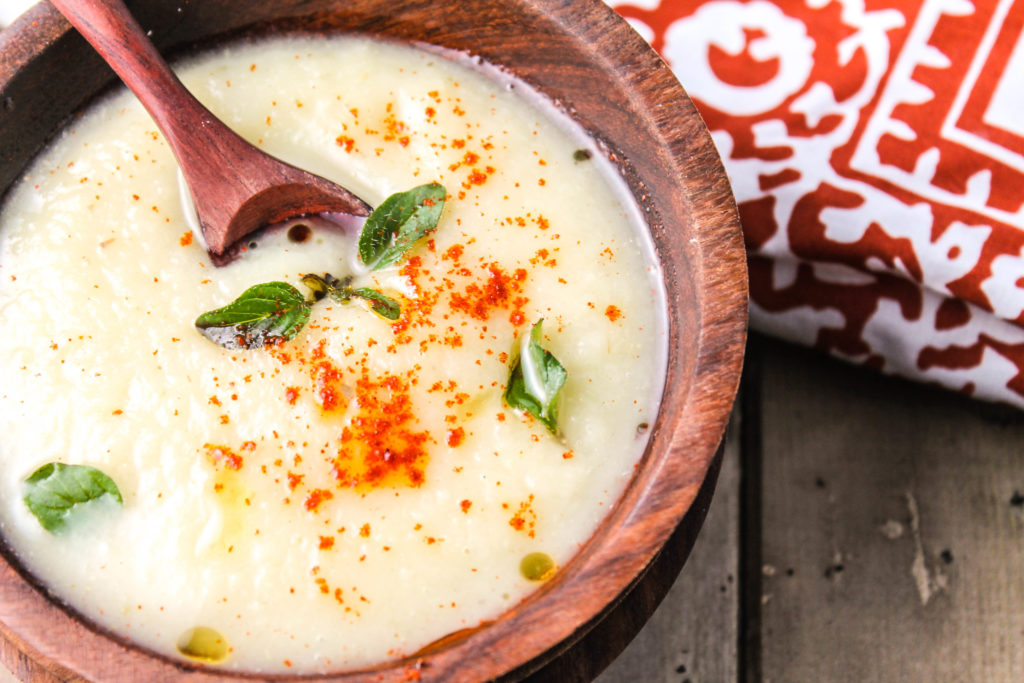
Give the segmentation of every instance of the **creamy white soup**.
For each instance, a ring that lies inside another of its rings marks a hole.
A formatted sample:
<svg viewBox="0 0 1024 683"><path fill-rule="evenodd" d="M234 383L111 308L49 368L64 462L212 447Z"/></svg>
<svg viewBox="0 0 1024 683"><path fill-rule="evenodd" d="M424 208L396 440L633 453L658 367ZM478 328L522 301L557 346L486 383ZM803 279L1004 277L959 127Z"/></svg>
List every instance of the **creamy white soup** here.
<svg viewBox="0 0 1024 683"><path fill-rule="evenodd" d="M570 560L619 497L642 453L660 396L665 352L663 288L635 209L594 145L518 83L419 49L352 37L325 39L292 38L230 47L182 65L178 71L191 90L228 124L266 151L346 186L374 207L394 193L436 181L448 192L437 227L391 266L370 272L356 255L359 225L351 220L303 219L248 240L239 260L216 268L202 247L168 146L140 105L128 93L114 94L71 123L11 192L0 215L0 523L4 537L27 568L77 611L136 643L173 657L258 672L314 672L370 665L415 652L437 638L500 616ZM327 274L385 294L402 308L396 321L375 314L365 299L318 301L296 337L255 348L223 348L198 332L196 317L229 304L254 285L278 280L308 295L302 277ZM121 493L74 506L64 527L49 532L25 503L30 475L47 463L87 465L109 476ZM503 398L517 356L541 319L539 342L566 369L553 429Z"/></svg>

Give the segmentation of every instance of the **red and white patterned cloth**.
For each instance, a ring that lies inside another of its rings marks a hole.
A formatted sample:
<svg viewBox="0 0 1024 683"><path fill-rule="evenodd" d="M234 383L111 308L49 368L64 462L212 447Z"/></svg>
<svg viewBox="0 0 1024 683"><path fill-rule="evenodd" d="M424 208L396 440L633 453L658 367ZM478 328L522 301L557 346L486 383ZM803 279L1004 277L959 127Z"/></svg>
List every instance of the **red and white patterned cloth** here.
<svg viewBox="0 0 1024 683"><path fill-rule="evenodd" d="M608 0L667 60L703 115L722 156L739 204L749 256L752 327L883 370L1024 408L1024 0L751 0Z"/></svg>

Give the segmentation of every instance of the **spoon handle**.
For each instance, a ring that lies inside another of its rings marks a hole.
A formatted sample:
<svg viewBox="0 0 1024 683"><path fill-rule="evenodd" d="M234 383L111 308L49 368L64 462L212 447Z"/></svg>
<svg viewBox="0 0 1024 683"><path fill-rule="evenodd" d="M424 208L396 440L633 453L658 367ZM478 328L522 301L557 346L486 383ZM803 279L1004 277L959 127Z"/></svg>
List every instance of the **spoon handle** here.
<svg viewBox="0 0 1024 683"><path fill-rule="evenodd" d="M252 146L220 121L189 92L166 64L121 0L50 0L107 62L147 109L166 139L188 184L208 248L213 255L222 255L233 242L259 227L301 215L332 211L366 217L371 209L367 204L344 188L277 159Z"/></svg>
<svg viewBox="0 0 1024 683"><path fill-rule="evenodd" d="M194 148L224 136L226 127L203 106L184 86L168 66L121 0L49 0L97 51L143 104L165 136L188 177ZM190 139L180 138L184 132Z"/></svg>

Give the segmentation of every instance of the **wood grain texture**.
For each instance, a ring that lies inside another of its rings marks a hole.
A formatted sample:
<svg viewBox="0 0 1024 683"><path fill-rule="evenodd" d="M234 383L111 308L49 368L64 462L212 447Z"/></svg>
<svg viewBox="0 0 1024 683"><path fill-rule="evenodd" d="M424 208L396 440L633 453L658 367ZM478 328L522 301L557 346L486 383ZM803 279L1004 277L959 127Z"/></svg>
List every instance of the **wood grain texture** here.
<svg viewBox="0 0 1024 683"><path fill-rule="evenodd" d="M722 461L724 448L720 448L703 484L687 515L641 578L607 615L604 619L570 648L526 679L526 683L586 683L597 677L634 638L642 628L651 631L646 625L668 594L694 544L693 534L700 526L692 518L705 518L711 503ZM671 635L668 631L660 630L652 635L658 649ZM647 671L648 666L629 673L634 677ZM641 680L651 680L644 676Z"/></svg>
<svg viewBox="0 0 1024 683"><path fill-rule="evenodd" d="M606 147L648 220L667 283L670 332L666 397L652 431L652 442L624 496L580 554L536 594L486 627L450 639L433 651L389 666L344 676L350 680L396 680L414 672L421 680L454 681L525 677L588 633L646 570L674 531L686 546L674 549L685 558L704 513L684 517L699 493L724 429L739 378L746 323L745 257L734 204L719 158L698 114L667 67L634 32L602 2L535 0L462 2L357 0L342 3L320 0L166 2L141 0L130 4L134 14L162 48L198 41L282 31L355 31L466 51L506 68L560 104ZM53 131L54 125L94 95L111 78L78 37L53 28L65 23L44 3L15 24L13 33L0 35L0 98L12 102L0 119L0 182L6 187ZM20 667L25 661L42 680L62 680L67 669L88 680L213 681L217 675L144 653L67 615L29 582L6 549L0 567L0 656ZM60 83L59 96L44 84Z"/></svg>
<svg viewBox="0 0 1024 683"><path fill-rule="evenodd" d="M701 532L678 578L648 622L620 656L596 679L596 683L642 683L724 682L738 680L738 619L740 451L740 413L735 409L724 444L722 461L715 494ZM571 671L588 670L588 663L569 662L565 666ZM598 660L592 654L589 661Z"/></svg>
<svg viewBox="0 0 1024 683"><path fill-rule="evenodd" d="M1019 412L878 375L775 342L756 341L763 346L763 540L761 650L762 676L765 681L1015 681L1024 679L1024 499L1014 495L1024 491L1024 425Z"/></svg>

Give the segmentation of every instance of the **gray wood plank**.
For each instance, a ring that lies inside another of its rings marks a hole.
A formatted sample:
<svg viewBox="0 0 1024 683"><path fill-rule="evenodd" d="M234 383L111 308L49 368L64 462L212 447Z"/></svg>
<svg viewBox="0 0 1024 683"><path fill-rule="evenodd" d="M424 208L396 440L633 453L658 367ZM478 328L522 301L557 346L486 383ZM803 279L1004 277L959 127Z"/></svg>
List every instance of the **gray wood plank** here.
<svg viewBox="0 0 1024 683"><path fill-rule="evenodd" d="M739 486L740 480L738 411L734 411L728 433L717 487L703 527L690 555L678 578L650 620L626 649L597 680L598 683L676 683L736 680L739 528Z"/></svg>
<svg viewBox="0 0 1024 683"><path fill-rule="evenodd" d="M763 474L761 665L765 681L1007 681L1024 679L1024 514L1016 491L1024 492L1024 420L1019 412L985 405L935 389L888 378L778 343L755 338L763 354L762 426Z"/></svg>

